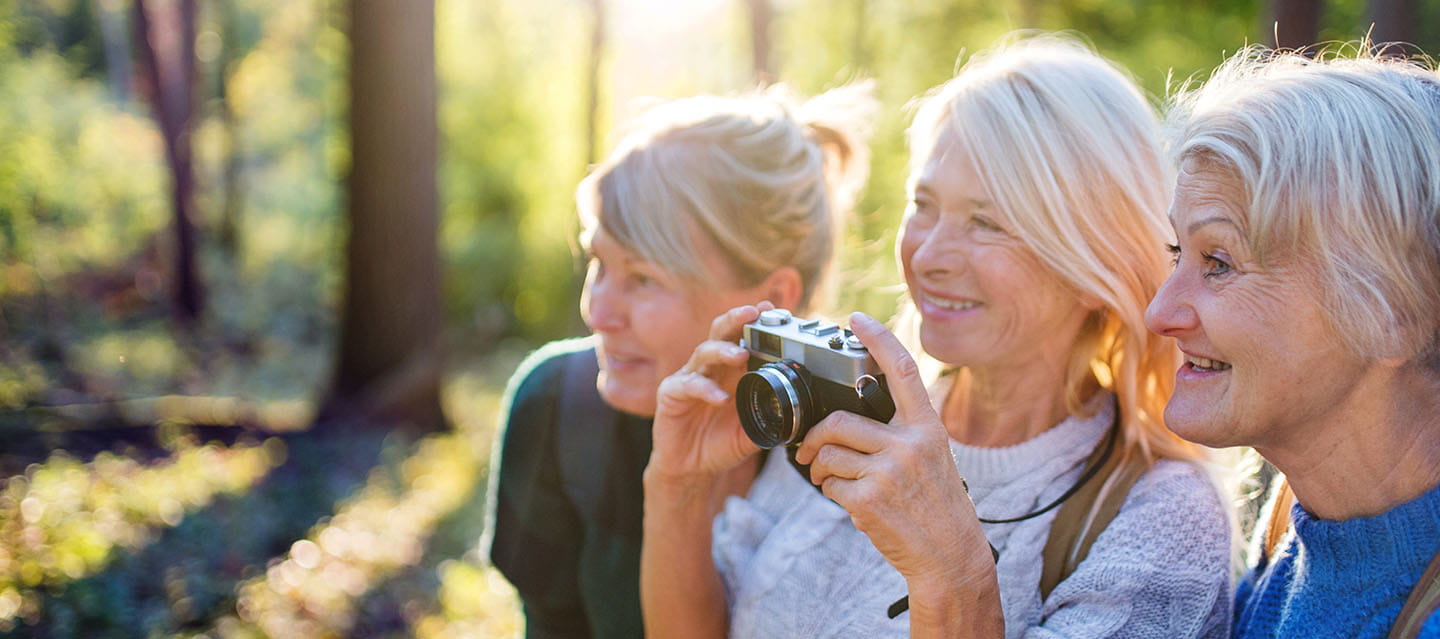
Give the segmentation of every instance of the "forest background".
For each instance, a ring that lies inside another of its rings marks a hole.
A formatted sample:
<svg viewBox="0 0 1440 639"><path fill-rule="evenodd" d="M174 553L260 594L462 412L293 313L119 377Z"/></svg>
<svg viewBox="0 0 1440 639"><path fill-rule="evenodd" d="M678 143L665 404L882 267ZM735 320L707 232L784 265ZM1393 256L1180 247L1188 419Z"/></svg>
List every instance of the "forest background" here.
<svg viewBox="0 0 1440 639"><path fill-rule="evenodd" d="M837 310L892 314L899 291L892 244L904 203L904 130L909 99L949 78L963 57L1017 28L1070 29L1128 68L1156 101L1249 42L1293 46L1371 36L1437 50L1440 3L1434 0L1000 0L0 0L0 636L117 637L517 636L524 628L511 589L479 556L485 480L504 382L524 353L549 340L584 333L577 306L582 267L575 256L574 185L614 141L606 133L653 98L735 92L777 80L809 95L857 78L875 78L882 111L874 133L871 181L848 229Z"/></svg>

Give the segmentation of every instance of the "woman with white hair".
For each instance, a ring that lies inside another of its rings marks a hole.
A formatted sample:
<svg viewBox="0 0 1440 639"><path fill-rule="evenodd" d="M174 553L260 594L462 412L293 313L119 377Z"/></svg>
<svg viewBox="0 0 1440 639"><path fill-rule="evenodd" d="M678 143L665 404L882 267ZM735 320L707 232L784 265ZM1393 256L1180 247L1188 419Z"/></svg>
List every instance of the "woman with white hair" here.
<svg viewBox="0 0 1440 639"><path fill-rule="evenodd" d="M1069 38L1028 38L972 58L955 78L926 96L911 129L911 195L897 248L924 352L948 369L927 389L914 358L881 324L862 314L851 315L850 327L880 365L898 410L888 423L837 411L812 428L794 455L809 473L802 477L779 448L768 455L744 497L720 498L734 490L734 469L754 468L757 451L742 432L731 398L748 353L732 342L761 309L743 306L720 318L684 369L660 384L653 453L645 474L645 541L642 553L642 596L648 635L679 637L981 636L986 637L1224 637L1230 620L1229 524L1218 493L1200 466L1201 452L1167 431L1160 417L1179 352L1144 328L1144 306L1163 280L1166 188L1155 117L1137 87L1113 65Z"/></svg>
<svg viewBox="0 0 1440 639"><path fill-rule="evenodd" d="M676 371L705 336L712 318L727 308L767 299L804 309L814 302L832 264L839 221L866 177L867 152L862 136L874 103L867 85L834 90L801 105L779 89L736 97L696 97L660 104L639 116L609 158L580 183L576 196L582 224L581 242L590 259L580 307L592 336L547 345L528 358L512 377L502 411L505 416L491 489L490 557L521 595L528 637L637 637L643 634L638 589L642 496L641 475L651 449L651 424L659 380Z"/></svg>
<svg viewBox="0 0 1440 639"><path fill-rule="evenodd" d="M1170 215L1177 235L1175 270L1149 307L1147 322L1154 332L1176 339L1185 355L1164 420L1185 439L1212 446L1252 446L1284 474L1287 482L1263 536L1259 562L1244 578L1237 593L1235 637L1440 637L1440 526L1440 84L1434 72L1407 61L1370 57L1309 59L1299 54L1251 49L1234 56L1201 87L1178 98L1172 114L1180 172Z"/></svg>

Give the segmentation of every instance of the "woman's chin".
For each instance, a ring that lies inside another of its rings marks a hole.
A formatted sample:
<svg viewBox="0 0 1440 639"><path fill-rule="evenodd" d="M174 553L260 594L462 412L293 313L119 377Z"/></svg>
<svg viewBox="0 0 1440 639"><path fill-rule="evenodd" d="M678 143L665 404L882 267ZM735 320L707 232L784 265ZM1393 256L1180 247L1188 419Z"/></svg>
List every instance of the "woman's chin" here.
<svg viewBox="0 0 1440 639"><path fill-rule="evenodd" d="M1225 432L1212 410L1202 410L1202 407L1191 405L1172 397L1171 403L1167 405L1164 416L1166 426L1179 437L1188 441L1213 448L1229 447L1236 444L1229 442L1230 433Z"/></svg>
<svg viewBox="0 0 1440 639"><path fill-rule="evenodd" d="M606 404L617 410L627 413L644 417L653 417L656 409L655 388L651 385L649 393L637 392L636 384L628 384L622 379L602 375L602 379L598 386L599 393Z"/></svg>

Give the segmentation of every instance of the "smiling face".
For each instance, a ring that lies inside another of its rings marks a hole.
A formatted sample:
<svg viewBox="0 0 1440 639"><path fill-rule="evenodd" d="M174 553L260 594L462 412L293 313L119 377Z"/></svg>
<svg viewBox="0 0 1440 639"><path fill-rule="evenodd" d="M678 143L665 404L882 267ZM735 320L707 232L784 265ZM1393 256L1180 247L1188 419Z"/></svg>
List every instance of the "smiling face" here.
<svg viewBox="0 0 1440 639"><path fill-rule="evenodd" d="M1317 300L1316 267L1296 255L1275 255L1258 265L1241 230L1244 225L1242 195L1237 180L1212 162L1190 158L1181 167L1170 215L1177 237L1175 269L1147 309L1146 324L1153 332L1176 339L1186 358L1176 374L1176 387L1164 413L1167 426L1186 439L1213 447L1247 445L1259 448L1297 442L1304 426L1340 413L1369 364L1345 347Z"/></svg>
<svg viewBox="0 0 1440 639"><path fill-rule="evenodd" d="M705 287L683 280L628 250L602 228L596 230L590 240L591 258L581 300L582 315L597 339L597 354L600 372L596 384L604 401L618 410L646 417L654 416L658 383L686 363L697 345L707 337L712 319L733 307L759 301L760 290L741 287L717 251L706 243L696 243L701 263L712 277Z"/></svg>
<svg viewBox="0 0 1440 639"><path fill-rule="evenodd" d="M947 364L971 367L1013 366L1036 362L1065 362L1088 312L1074 291L1058 276L1043 265L1033 251L1008 231L978 171L948 130L940 135L913 181L913 196L904 224L898 251L909 292L921 316L920 338L926 353Z"/></svg>

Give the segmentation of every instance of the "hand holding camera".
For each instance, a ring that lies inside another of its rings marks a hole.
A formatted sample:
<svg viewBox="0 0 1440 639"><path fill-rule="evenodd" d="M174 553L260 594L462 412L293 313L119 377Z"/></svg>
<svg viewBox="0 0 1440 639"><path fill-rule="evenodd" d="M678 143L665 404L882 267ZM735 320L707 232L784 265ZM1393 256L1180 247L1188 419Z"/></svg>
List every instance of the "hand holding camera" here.
<svg viewBox="0 0 1440 639"><path fill-rule="evenodd" d="M843 410L887 423L896 412L882 371L858 338L849 330L832 323L796 318L786 309L772 309L760 313L758 319L744 326L742 344L749 352L748 372L740 378L735 395L736 408L745 432L754 443L762 448L798 445L812 426L833 412Z"/></svg>
<svg viewBox="0 0 1440 639"><path fill-rule="evenodd" d="M658 389L656 413L653 428L653 448L645 475L670 482L692 479L704 483L735 468L758 450L743 433L731 404L731 392L737 380L745 371L746 351L737 345L743 325L756 319L761 312L773 308L768 302L757 306L743 306L732 309L713 321L708 339L697 347L684 367L663 380Z"/></svg>
<svg viewBox="0 0 1440 639"><path fill-rule="evenodd" d="M808 464L812 482L822 487L823 493L848 511L854 523L908 582L912 614L929 603L934 593L953 592L951 585L977 583L977 577L993 579L995 564L950 451L948 435L933 405L913 358L897 338L875 319L856 312L849 323L885 379L897 410L887 424L851 411L835 411L814 425L795 453L798 463Z"/></svg>

